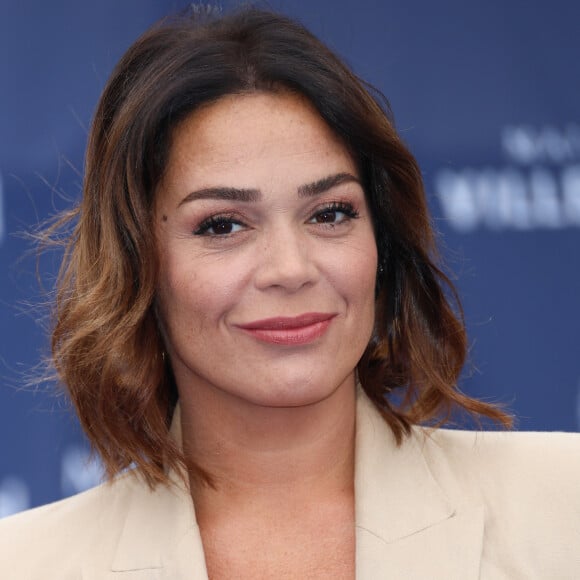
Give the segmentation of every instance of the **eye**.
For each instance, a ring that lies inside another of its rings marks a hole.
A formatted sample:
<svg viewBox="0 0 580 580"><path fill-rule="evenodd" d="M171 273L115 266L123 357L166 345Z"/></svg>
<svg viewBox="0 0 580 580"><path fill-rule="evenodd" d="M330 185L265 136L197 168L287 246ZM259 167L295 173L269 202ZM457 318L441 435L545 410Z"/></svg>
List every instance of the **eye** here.
<svg viewBox="0 0 580 580"><path fill-rule="evenodd" d="M350 203L334 202L318 210L309 221L310 223L323 224L329 224L333 225L342 223L350 219L354 219L358 217L358 213Z"/></svg>
<svg viewBox="0 0 580 580"><path fill-rule="evenodd" d="M242 230L244 226L242 223L232 217L226 216L212 216L202 222L194 232L194 235L203 236L225 236L230 235Z"/></svg>

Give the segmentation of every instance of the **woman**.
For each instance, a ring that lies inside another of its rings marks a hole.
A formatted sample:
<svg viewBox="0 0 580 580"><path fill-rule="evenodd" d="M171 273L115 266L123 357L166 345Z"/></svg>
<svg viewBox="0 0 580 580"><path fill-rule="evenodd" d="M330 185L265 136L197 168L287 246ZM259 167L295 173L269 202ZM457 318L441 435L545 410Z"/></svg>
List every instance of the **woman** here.
<svg viewBox="0 0 580 580"><path fill-rule="evenodd" d="M456 409L509 424L509 419L498 409L463 395L455 386L467 352L464 329L443 289L452 287L434 262L435 248L419 170L378 101L332 53L300 25L270 12L246 10L218 19L183 18L153 27L129 49L110 78L96 113L88 147L83 201L68 218L77 220L61 270L52 344L54 363L92 443L104 461L110 482L92 491L0 522L4 577L17 578L402 578L573 578L579 570L580 440L572 435L475 433L438 429Z"/></svg>

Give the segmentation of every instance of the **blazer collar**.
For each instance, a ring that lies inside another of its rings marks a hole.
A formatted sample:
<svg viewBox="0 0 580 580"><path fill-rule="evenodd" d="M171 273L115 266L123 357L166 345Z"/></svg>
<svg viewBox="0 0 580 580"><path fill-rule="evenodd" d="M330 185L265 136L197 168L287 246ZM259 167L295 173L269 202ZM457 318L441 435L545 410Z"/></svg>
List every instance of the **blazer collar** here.
<svg viewBox="0 0 580 580"><path fill-rule="evenodd" d="M465 580L478 577L483 531L483 510L480 506L466 505L453 489L450 495L442 489L432 474L424 457L424 447L430 442L419 428L398 447L391 431L364 393L359 392L357 400L357 417L355 475L356 580L374 580L394 576L411 580L417 578L461 578ZM159 486L153 491L134 477L126 475L124 484L131 487L125 507L126 515L112 566L112 578L133 578L157 580L180 578L208 580L201 538L188 488L177 473L170 473L171 486ZM171 430L177 441L181 440L180 412L177 408Z"/></svg>
<svg viewBox="0 0 580 580"><path fill-rule="evenodd" d="M483 534L483 511L481 507L467 504L451 489L451 495L443 490L431 472L425 458L425 447L435 445L421 429L415 428L401 446L397 446L391 430L364 393L359 392L357 403L357 420L355 478L356 560L357 579L374 580L387 577L424 578L478 578Z"/></svg>

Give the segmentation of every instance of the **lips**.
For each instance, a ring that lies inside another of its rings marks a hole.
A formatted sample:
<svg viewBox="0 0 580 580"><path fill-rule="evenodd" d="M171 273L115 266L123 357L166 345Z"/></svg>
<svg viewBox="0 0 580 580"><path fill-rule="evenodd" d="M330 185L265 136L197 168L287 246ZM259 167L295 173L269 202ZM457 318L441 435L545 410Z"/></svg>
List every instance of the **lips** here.
<svg viewBox="0 0 580 580"><path fill-rule="evenodd" d="M314 341L322 336L327 330L336 314L332 313L307 313L294 317L277 317L259 320L237 326L243 331L261 341L275 344L296 345L307 344Z"/></svg>

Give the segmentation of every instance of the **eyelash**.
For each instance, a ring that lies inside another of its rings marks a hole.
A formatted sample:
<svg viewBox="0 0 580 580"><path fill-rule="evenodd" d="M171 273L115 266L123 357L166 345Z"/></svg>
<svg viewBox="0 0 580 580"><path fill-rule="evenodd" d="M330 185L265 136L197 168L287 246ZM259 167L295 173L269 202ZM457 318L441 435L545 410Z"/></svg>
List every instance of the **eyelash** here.
<svg viewBox="0 0 580 580"><path fill-rule="evenodd" d="M316 223L321 226L334 227L348 221L359 217L359 213L350 202L332 202L317 210L308 221L311 223ZM199 236L209 236L219 238L227 237L237 232L210 233L210 230L223 225L244 225L235 214L219 214L210 217L201 222L193 234ZM343 213L345 217L338 222L327 222L323 221L317 222L311 222L311 221L325 214L331 214L334 213Z"/></svg>
<svg viewBox="0 0 580 580"><path fill-rule="evenodd" d="M336 201L328 204L315 212L311 219L313 219L323 214L336 213L343 213L345 216L339 223L353 219L359 218L359 213L351 203L345 202L340 202ZM316 222L321 225L336 226L337 222Z"/></svg>
<svg viewBox="0 0 580 580"><path fill-rule="evenodd" d="M221 214L223 215L218 215L212 216L202 221L195 231L193 233L198 236L205 236L222 237L231 235L231 232L219 234L217 233L210 233L210 230L224 224L228 225L241 224L241 222L237 219L235 215Z"/></svg>

